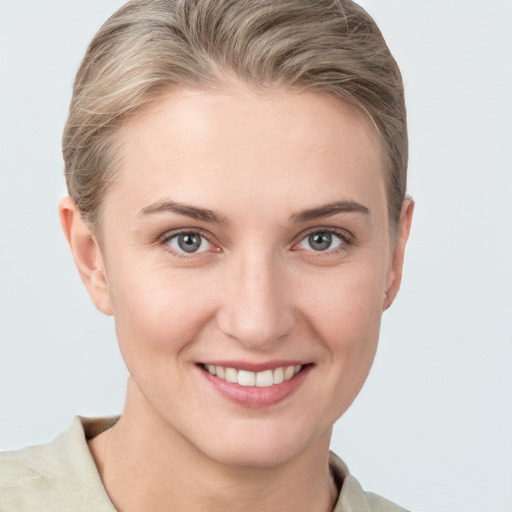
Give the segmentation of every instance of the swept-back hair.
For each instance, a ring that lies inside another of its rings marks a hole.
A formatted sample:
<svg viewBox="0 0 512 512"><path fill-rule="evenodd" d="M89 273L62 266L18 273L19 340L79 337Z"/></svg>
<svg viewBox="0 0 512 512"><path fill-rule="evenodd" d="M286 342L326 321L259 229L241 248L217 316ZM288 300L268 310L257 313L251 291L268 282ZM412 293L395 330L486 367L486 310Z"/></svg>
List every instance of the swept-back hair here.
<svg viewBox="0 0 512 512"><path fill-rule="evenodd" d="M137 112L172 89L187 87L207 89L226 86L226 77L234 77L254 88L288 87L327 94L351 104L369 116L381 136L390 223L392 228L397 225L406 190L408 150L406 115L401 74L375 22L360 6L349 0L134 0L124 5L103 25L90 44L77 75L63 140L63 151L68 189L84 220L94 229L98 222L103 198L119 169L118 148L118 130L126 116Z"/></svg>

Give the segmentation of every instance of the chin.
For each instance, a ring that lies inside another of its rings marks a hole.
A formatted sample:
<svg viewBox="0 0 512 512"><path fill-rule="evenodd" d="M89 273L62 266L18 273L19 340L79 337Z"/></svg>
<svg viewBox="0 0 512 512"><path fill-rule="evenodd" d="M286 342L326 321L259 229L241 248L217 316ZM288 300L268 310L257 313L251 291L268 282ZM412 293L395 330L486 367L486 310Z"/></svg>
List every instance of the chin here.
<svg viewBox="0 0 512 512"><path fill-rule="evenodd" d="M277 467L286 463L297 457L302 453L314 448L328 451L331 434L331 427L321 434L314 435L311 431L309 436L296 424L294 429L288 425L284 428L271 428L267 425L265 429L260 425L256 428L237 429L235 433L226 429L223 435L215 437L215 442L206 444L198 447L206 456L222 464L250 468L266 468Z"/></svg>
<svg viewBox="0 0 512 512"><path fill-rule="evenodd" d="M281 466L296 456L299 450L295 449L279 447L277 450L275 446L265 446L253 445L247 440L244 446L233 445L224 447L210 454L206 453L206 455L220 463L225 465L249 468L269 468Z"/></svg>

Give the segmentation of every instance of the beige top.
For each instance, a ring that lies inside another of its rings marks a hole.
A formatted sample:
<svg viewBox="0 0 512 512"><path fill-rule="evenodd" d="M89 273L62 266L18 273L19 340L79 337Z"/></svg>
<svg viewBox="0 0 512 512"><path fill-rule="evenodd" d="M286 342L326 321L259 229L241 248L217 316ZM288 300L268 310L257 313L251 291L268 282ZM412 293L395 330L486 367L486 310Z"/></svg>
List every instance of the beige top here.
<svg viewBox="0 0 512 512"><path fill-rule="evenodd" d="M114 425L118 418L85 418L76 416L69 428L50 443L26 448L21 450L0 453L0 512L116 512L104 488L86 441L92 438ZM363 491L359 483L349 472L346 466L335 454L331 453L330 462L332 472L341 490L334 512L406 512L401 508L374 494Z"/></svg>

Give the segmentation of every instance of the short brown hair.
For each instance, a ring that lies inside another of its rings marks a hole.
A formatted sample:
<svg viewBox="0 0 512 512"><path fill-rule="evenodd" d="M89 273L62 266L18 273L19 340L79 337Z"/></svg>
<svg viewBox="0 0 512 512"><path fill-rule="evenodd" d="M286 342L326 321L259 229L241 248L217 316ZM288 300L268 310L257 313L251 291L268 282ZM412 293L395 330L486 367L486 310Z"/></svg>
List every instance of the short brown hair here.
<svg viewBox="0 0 512 512"><path fill-rule="evenodd" d="M350 103L368 115L382 137L390 226L396 228L406 191L408 148L406 114L401 74L375 22L361 7L349 0L133 0L122 7L103 25L90 44L75 81L69 115L63 137L63 152L68 190L83 218L92 228L96 226L103 198L119 167L116 157L118 129L124 118L153 102L166 92L178 87L215 88L222 84L226 76L234 76L252 87L287 86L330 95Z"/></svg>

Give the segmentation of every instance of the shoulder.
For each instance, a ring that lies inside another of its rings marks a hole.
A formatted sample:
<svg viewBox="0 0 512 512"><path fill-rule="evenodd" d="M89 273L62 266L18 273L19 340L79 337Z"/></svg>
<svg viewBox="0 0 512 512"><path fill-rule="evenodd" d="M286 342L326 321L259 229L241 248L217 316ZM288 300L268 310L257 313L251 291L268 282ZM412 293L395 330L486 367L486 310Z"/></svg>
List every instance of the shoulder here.
<svg viewBox="0 0 512 512"><path fill-rule="evenodd" d="M371 510L377 512L407 512L405 509L386 499L380 496L370 492L365 492Z"/></svg>
<svg viewBox="0 0 512 512"><path fill-rule="evenodd" d="M51 491L52 487L58 487L60 471L54 454L50 444L25 448L21 450L0 453L0 509L5 511L16 510L30 510L37 505L42 506L50 505L44 500L49 494L49 490L52 494L58 490Z"/></svg>
<svg viewBox="0 0 512 512"><path fill-rule="evenodd" d="M333 512L407 512L406 510L386 499L373 493L365 491L355 477L349 471L346 465L338 456L331 452L330 457L330 462L331 472L339 487L341 487L338 501Z"/></svg>
<svg viewBox="0 0 512 512"><path fill-rule="evenodd" d="M69 428L50 443L29 447L19 450L0 453L0 511L5 512L32 512L44 510L61 510L72 511L91 510L93 505L99 505L93 510L104 510L110 512L114 510L107 497L88 448L84 430L83 419L77 416Z"/></svg>

